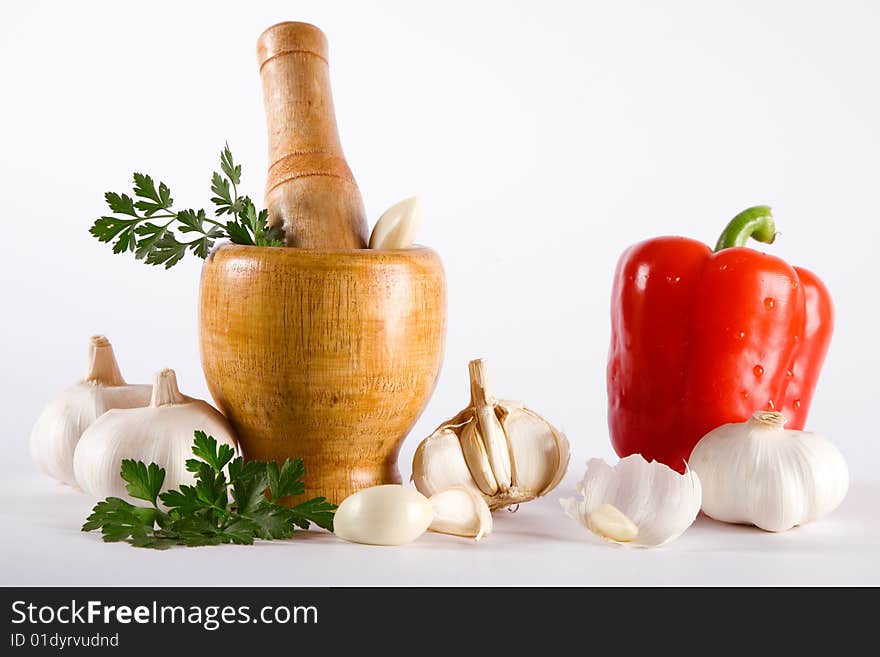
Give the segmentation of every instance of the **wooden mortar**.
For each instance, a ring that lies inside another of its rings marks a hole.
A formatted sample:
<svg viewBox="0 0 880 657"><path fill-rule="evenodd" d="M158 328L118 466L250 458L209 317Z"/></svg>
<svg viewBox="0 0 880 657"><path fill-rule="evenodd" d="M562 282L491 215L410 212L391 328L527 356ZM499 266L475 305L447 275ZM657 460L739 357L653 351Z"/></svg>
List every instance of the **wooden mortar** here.
<svg viewBox="0 0 880 657"><path fill-rule="evenodd" d="M397 468L398 449L430 399L442 364L445 335L445 280L439 256L429 249L328 251L225 245L214 252L203 268L200 301L200 332L202 363L212 397L237 431L245 458L282 461L286 458L304 458L307 496L321 495L337 503L359 488L402 481Z"/></svg>
<svg viewBox="0 0 880 657"><path fill-rule="evenodd" d="M318 28L300 23L282 23L261 35L258 48L269 127L270 164L266 206L284 226L288 243L314 248L282 248L224 245L213 252L203 267L200 297L200 349L205 376L213 398L237 431L245 458L282 461L286 458L303 458L305 465L306 496L323 496L336 503L362 487L401 482L396 461L401 444L430 399L443 361L446 317L445 277L439 255L427 248L382 251L350 247L365 245L366 232L360 195L339 147L326 68L326 41Z"/></svg>

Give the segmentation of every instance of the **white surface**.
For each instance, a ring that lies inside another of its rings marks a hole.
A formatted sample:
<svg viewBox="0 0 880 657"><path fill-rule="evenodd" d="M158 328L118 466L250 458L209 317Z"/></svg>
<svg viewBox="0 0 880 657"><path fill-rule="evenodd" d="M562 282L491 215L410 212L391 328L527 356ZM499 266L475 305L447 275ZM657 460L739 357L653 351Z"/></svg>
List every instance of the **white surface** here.
<svg viewBox="0 0 880 657"><path fill-rule="evenodd" d="M481 542L429 533L408 546L380 547L346 543L321 530L298 533L289 541L263 542L247 547L176 548L161 552L133 548L124 544L102 544L99 533L84 534L77 529L92 505L88 497L61 485L26 474L0 483L0 495L7 500L11 492L24 496L19 504L0 504L0 564L0 585L294 585L298 586L399 585L880 585L880 530L876 521L880 486L856 486L839 510L824 520L777 535L753 528L721 524L702 516L682 537L664 547L647 550L618 548L600 542L563 514L557 500L569 487L536 502L522 505L517 513L495 512L495 532Z"/></svg>
<svg viewBox="0 0 880 657"><path fill-rule="evenodd" d="M42 404L81 374L87 336L102 331L114 342L127 380L144 383L161 367L175 367L184 393L207 397L198 357L196 306L200 262L191 258L166 272L114 254L87 233L107 190L124 191L134 169L168 181L179 206L208 207L210 174L225 139L244 168L243 189L259 200L266 176L265 128L254 41L264 28L281 19L316 22L329 36L331 73L343 145L373 219L403 197L419 193L426 211L419 239L444 258L449 288L448 345L437 392L401 452L404 478L416 443L467 399L466 362L477 355L488 358L498 395L526 400L571 437L575 470L590 456L609 457L604 393L610 283L616 259L628 244L658 234L684 234L712 243L731 215L756 202L773 205L782 236L768 250L820 274L835 295L838 323L809 423L839 443L857 480L878 483L876 414L879 364L876 256L880 234L880 87L873 83L880 54L880 4L862 2L442 2L303 2L1 3L0 8L0 200L3 222L0 418L0 482L32 472L26 449L28 431ZM771 543L768 576L805 562L804 575L831 582L843 562L830 536L801 547L801 532ZM551 553L569 549L582 569L580 547L535 540L517 567L536 582L569 567ZM51 543L33 543L21 559L71 569L86 561ZM406 581L432 570L436 540L396 556ZM373 552L337 547L326 552L340 573L370 571ZM290 553L267 546L235 553L234 569L277 553L279 570ZM121 551L74 534L70 540L98 564ZM711 533L696 549L701 560L734 554L732 545ZM601 577L622 577L638 562L609 551ZM47 491L42 498L57 527L78 524L83 513L53 507ZM511 557L492 551L484 576L503 582ZM763 558L756 548L729 566L737 574ZM8 513L27 496L13 489L6 497ZM44 570L15 569L16 576L40 578ZM24 520L12 529L29 535L39 530ZM450 568L468 568L475 550ZM641 556L642 563L662 563L666 556ZM148 558L197 560L197 554ZM290 558L291 571L304 572L298 560Z"/></svg>

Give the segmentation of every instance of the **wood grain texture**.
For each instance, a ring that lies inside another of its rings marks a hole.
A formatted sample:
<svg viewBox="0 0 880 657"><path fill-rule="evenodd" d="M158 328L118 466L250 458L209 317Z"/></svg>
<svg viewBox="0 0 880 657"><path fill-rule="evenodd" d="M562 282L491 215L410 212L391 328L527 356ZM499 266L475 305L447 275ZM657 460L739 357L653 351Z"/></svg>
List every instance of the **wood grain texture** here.
<svg viewBox="0 0 880 657"><path fill-rule="evenodd" d="M269 27L258 39L257 52L263 89L268 132L269 162L266 197L270 226L283 226L286 243L290 246L326 249L365 248L368 235L362 198L343 153L338 134L330 85L327 40L317 27L306 23L286 22Z"/></svg>
<svg viewBox="0 0 880 657"><path fill-rule="evenodd" d="M434 388L443 359L446 317L445 279L441 261L431 249L329 251L225 245L216 250L205 263L201 281L200 308L200 338L203 367L213 398L235 427L246 458L269 460L303 457L306 465L307 496L322 495L337 503L356 490L373 485L401 482L397 464L398 449L425 407Z"/></svg>

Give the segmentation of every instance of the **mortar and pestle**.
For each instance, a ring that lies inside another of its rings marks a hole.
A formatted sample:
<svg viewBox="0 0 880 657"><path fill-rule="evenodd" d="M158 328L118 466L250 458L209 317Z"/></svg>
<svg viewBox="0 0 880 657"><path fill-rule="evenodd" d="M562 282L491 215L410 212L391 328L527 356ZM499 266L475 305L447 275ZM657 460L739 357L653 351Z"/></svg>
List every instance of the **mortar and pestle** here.
<svg viewBox="0 0 880 657"><path fill-rule="evenodd" d="M443 359L446 317L445 277L439 256L431 249L369 250L363 202L340 145L330 87L326 38L316 26L288 21L268 28L259 38L257 48L268 127L269 164L266 196L270 225L283 227L287 247L258 247L229 244L218 248L203 265L200 294L200 349L205 376L213 398L237 431L244 458L281 461L287 458L302 458L306 467L304 497L323 496L336 504L361 487L400 482L397 459L400 446L423 410L435 387Z"/></svg>

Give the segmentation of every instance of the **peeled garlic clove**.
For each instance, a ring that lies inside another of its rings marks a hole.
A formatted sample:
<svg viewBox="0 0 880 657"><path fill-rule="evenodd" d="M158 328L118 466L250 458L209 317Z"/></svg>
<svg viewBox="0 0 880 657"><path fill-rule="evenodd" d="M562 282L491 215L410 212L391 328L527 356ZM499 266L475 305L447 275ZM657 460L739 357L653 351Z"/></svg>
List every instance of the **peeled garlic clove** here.
<svg viewBox="0 0 880 657"><path fill-rule="evenodd" d="M32 458L38 468L50 476L69 485L76 485L73 463L75 449L84 431L109 409L144 407L150 402L151 386L126 384L121 374L110 342L105 336L93 336L90 340L86 372L82 381L67 389L45 407L36 421L30 435L30 449Z"/></svg>
<svg viewBox="0 0 880 657"><path fill-rule="evenodd" d="M696 444L688 463L698 474L703 484L702 510L710 517L725 522L754 525L768 531L779 532L820 518L837 508L846 495L849 483L848 469L843 456L829 440L815 433L784 429L785 419L779 412L757 412L746 422L725 424L708 433Z"/></svg>
<svg viewBox="0 0 880 657"><path fill-rule="evenodd" d="M337 508L334 518L334 532L339 538L352 542L374 545L395 546L410 543L426 532L434 518L434 509L428 499L416 490L398 485L381 485L360 490L346 498Z"/></svg>
<svg viewBox="0 0 880 657"><path fill-rule="evenodd" d="M493 523L490 509L480 494L472 489L465 486L454 486L432 495L429 499L434 511L434 519L429 527L431 531L473 538L478 541L492 531Z"/></svg>
<svg viewBox="0 0 880 657"><path fill-rule="evenodd" d="M601 505L586 516L586 527L595 534L613 541L622 543L631 541L638 536L638 527L616 507L606 503Z"/></svg>
<svg viewBox="0 0 880 657"><path fill-rule="evenodd" d="M579 488L583 500L570 498L559 500L566 513L590 531L606 539L620 544L641 547L657 547L677 538L693 523L700 509L701 497L700 479L692 469L682 474L657 461L647 462L639 453L622 458L613 468L600 459L591 459ZM628 522L637 529L633 537Z"/></svg>
<svg viewBox="0 0 880 657"><path fill-rule="evenodd" d="M232 427L221 413L206 402L183 395L178 388L175 371L167 369L156 373L149 407L110 410L93 423L83 434L74 452L73 467L77 482L83 491L97 498L119 497L132 502L120 473L122 459L130 459L157 464L166 470L163 490L178 488L182 484L195 484L194 474L186 469L186 460L192 457L192 448L195 430L200 430L214 437L219 444L226 444L237 450L237 444Z"/></svg>
<svg viewBox="0 0 880 657"><path fill-rule="evenodd" d="M369 249L406 249L412 246L421 221L422 213L421 203L417 197L411 197L397 203L384 212L377 222L372 232L369 242Z"/></svg>
<svg viewBox="0 0 880 657"><path fill-rule="evenodd" d="M423 494L432 495L453 485L461 485L481 492L490 509L502 508L526 502L547 493L558 485L565 473L569 460L569 446L566 437L542 417L518 403L498 400L490 393L483 360L469 362L471 393L470 405L436 430L418 445L413 464L413 482Z"/></svg>

